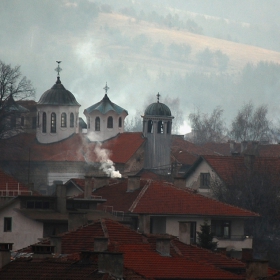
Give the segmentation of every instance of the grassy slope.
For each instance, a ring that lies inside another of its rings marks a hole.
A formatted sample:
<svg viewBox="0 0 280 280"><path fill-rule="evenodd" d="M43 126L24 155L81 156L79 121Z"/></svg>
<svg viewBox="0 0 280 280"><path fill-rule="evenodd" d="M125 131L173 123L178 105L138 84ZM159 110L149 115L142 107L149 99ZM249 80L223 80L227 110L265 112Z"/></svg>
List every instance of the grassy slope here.
<svg viewBox="0 0 280 280"><path fill-rule="evenodd" d="M179 71L194 70L198 70L195 60L196 53L203 50L207 47L212 51L219 50L226 54L230 57L230 61L228 69L229 72L239 71L246 63L250 62L255 64L261 61L272 61L276 63L280 63L280 53L273 51L253 46L233 42L209 37L192 33L182 30L178 30L165 28L143 21L136 21L135 19L114 13L110 14L106 13L101 13L95 22L93 28L98 31L101 26L112 26L119 29L130 37L132 38L142 33L149 37L151 44L159 41L167 46L173 42L186 44L192 46L192 52L190 56L188 65L184 62L180 62L171 60L167 57L161 58L155 58L148 50L140 53L131 52L131 49L124 47L120 47L116 45L110 45L104 46L104 50L110 52L110 48L119 54L109 59L119 60L128 63L138 63L148 65L150 69L167 68ZM100 29L98 36L102 36L102 32ZM206 71L211 71L211 69L199 69Z"/></svg>

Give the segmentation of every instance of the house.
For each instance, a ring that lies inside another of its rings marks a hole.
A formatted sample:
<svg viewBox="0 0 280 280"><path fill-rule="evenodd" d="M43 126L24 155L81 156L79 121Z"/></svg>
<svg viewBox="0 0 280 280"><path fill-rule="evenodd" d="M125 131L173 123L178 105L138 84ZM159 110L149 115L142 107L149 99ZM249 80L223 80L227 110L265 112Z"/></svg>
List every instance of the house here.
<svg viewBox="0 0 280 280"><path fill-rule="evenodd" d="M19 251L14 255L15 261L5 263L0 270L0 278L7 279L22 279L26 276L30 279L36 279L43 276L51 278L55 276L61 279L73 279L79 269L80 279L90 279L85 276L99 279L101 275L112 277L119 279L202 279L254 279L254 277L264 277L276 275L278 271L267 267L267 262L251 262L247 264L238 260L230 258L223 254L200 248L194 245L186 244L174 236L147 234L137 232L115 221L107 219L101 219L69 232L43 240Z"/></svg>
<svg viewBox="0 0 280 280"><path fill-rule="evenodd" d="M211 224L212 230L215 234L215 240L218 241L218 248L223 248L231 255L241 258L243 253L248 249L252 249L252 238L244 234L244 224L246 219L258 217L258 214L246 210L222 203L213 199L205 197L196 193L189 189L176 188L173 184L165 181L155 181L148 179L141 179L140 176L129 176L128 179L114 179L94 187L92 195L101 197L107 200L103 204L98 206L98 209L113 213L116 216L123 217L124 222L130 224L132 228L137 229L141 232L145 233L164 234L170 234L179 237L183 235L187 244L196 243L196 232L200 229L200 225L206 220ZM68 182L67 189L73 187L74 181L77 186L81 184L81 190L83 182L74 180Z"/></svg>

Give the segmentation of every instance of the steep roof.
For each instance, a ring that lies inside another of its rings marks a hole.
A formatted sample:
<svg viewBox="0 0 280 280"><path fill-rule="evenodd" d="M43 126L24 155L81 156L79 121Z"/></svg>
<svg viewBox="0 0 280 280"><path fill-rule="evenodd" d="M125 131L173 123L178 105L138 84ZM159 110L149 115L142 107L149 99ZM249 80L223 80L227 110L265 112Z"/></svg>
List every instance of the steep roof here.
<svg viewBox="0 0 280 280"><path fill-rule="evenodd" d="M105 114L110 111L116 112L118 114L122 114L124 111L127 115L128 113L126 110L112 102L107 95L107 93L106 93L101 101L89 107L84 110L84 114L89 114L93 112L94 111L98 111L102 114Z"/></svg>
<svg viewBox="0 0 280 280"><path fill-rule="evenodd" d="M140 188L132 192L127 192L127 180L121 180L117 183L105 186L94 191L94 194L108 200L99 208L112 207L114 211L120 211L129 212L137 214L152 214L175 215L209 216L246 217L255 217L259 215L256 213L220 202L216 200L197 194L190 190L186 189L180 189L169 183L161 181L140 180Z"/></svg>
<svg viewBox="0 0 280 280"><path fill-rule="evenodd" d="M47 144L42 144L38 142L34 134L29 134L23 133L8 139L0 140L0 148L1 160L23 160L28 161L29 159L32 161L73 161L92 162L96 162L97 158L95 151L96 145L100 145L96 142L91 142L86 138L79 134L75 134L64 140L55 143ZM145 138L143 138L142 133L138 132L132 133L122 133L102 143L100 147L102 149L108 149L110 152L110 159L116 163L125 163L132 157L145 141Z"/></svg>

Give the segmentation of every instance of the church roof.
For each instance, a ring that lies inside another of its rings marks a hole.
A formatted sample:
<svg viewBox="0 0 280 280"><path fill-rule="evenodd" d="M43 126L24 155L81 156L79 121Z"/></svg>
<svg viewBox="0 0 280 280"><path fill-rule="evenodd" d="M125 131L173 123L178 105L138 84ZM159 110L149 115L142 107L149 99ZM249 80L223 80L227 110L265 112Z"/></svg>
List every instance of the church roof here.
<svg viewBox="0 0 280 280"><path fill-rule="evenodd" d="M171 111L168 106L162 103L158 102L157 102L149 105L146 109L144 115L147 116L170 116L171 118Z"/></svg>
<svg viewBox="0 0 280 280"><path fill-rule="evenodd" d="M60 77L57 77L57 81L56 82L52 87L52 88L43 93L43 94L37 104L38 105L45 105L66 106L80 106L73 94L69 91L65 89L60 80Z"/></svg>
<svg viewBox="0 0 280 280"><path fill-rule="evenodd" d="M105 114L110 111L113 111L117 113L118 114L120 114L124 112L127 114L129 113L126 110L112 102L107 95L108 94L105 94L102 100L95 104L85 109L84 112L89 114L93 112L94 111L98 111L103 114Z"/></svg>

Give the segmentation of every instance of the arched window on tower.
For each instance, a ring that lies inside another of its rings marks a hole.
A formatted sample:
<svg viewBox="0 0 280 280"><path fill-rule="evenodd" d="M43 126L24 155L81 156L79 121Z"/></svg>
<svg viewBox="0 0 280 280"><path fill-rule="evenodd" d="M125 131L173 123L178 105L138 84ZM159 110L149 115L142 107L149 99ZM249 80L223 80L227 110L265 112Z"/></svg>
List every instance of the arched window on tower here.
<svg viewBox="0 0 280 280"><path fill-rule="evenodd" d="M167 123L167 134L170 134L171 132L171 124L169 120Z"/></svg>
<svg viewBox="0 0 280 280"><path fill-rule="evenodd" d="M67 127L67 116L65 112L61 114L61 127Z"/></svg>
<svg viewBox="0 0 280 280"><path fill-rule="evenodd" d="M121 127L122 127L122 117L119 117L119 122L118 126Z"/></svg>
<svg viewBox="0 0 280 280"><path fill-rule="evenodd" d="M51 113L51 133L56 133L56 114L55 113Z"/></svg>
<svg viewBox="0 0 280 280"><path fill-rule="evenodd" d="M95 131L100 131L100 118L98 117L96 117L95 122Z"/></svg>
<svg viewBox="0 0 280 280"><path fill-rule="evenodd" d="M162 121L158 121L157 126L157 133L161 133L159 134L163 133L163 122Z"/></svg>
<svg viewBox="0 0 280 280"><path fill-rule="evenodd" d="M148 122L148 133L153 133L153 122L154 121L150 120Z"/></svg>
<svg viewBox="0 0 280 280"><path fill-rule="evenodd" d="M70 127L74 127L74 114L72 113L70 113Z"/></svg>
<svg viewBox="0 0 280 280"><path fill-rule="evenodd" d="M47 113L43 112L42 117L42 133L46 133L46 123L47 121L46 114Z"/></svg>
<svg viewBox="0 0 280 280"><path fill-rule="evenodd" d="M37 114L37 127L39 127L40 121L39 123L40 120L39 115L39 111Z"/></svg>
<svg viewBox="0 0 280 280"><path fill-rule="evenodd" d="M113 117L111 116L109 116L107 120L107 128L113 128Z"/></svg>

